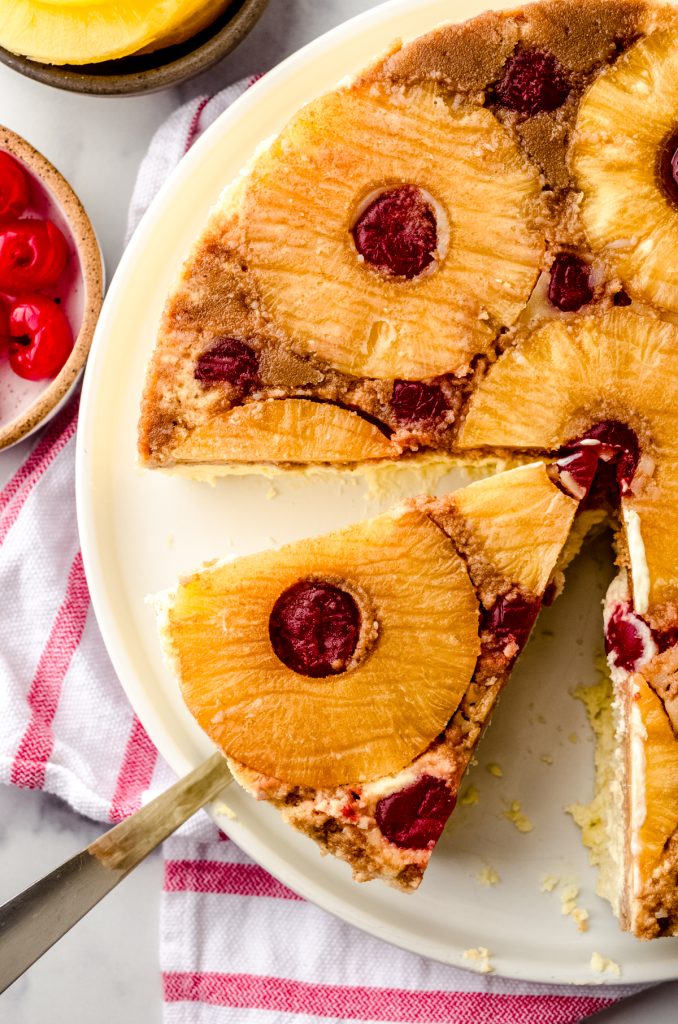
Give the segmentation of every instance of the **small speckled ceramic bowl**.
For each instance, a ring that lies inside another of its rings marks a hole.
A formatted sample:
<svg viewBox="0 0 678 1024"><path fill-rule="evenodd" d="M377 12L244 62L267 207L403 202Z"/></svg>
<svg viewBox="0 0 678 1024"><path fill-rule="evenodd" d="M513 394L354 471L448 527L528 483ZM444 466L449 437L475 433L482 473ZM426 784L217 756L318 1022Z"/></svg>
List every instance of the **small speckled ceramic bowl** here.
<svg viewBox="0 0 678 1024"><path fill-rule="evenodd" d="M4 354L0 358L0 450L22 441L54 415L65 402L75 386L83 370L103 300L104 270L101 252L91 223L79 200L68 183L50 162L21 137L0 125L0 150L9 153L21 163L31 179L30 215L47 216L57 224L66 238L72 254L55 291L73 329L74 345L66 362L55 378L38 381L26 381L14 375Z"/></svg>
<svg viewBox="0 0 678 1024"><path fill-rule="evenodd" d="M206 29L182 44L147 54L127 57L101 63L78 66L59 66L40 63L15 54L0 47L0 61L29 78L65 90L96 95L117 96L151 92L180 84L215 65L236 47L255 25L267 5L268 0L233 0L226 10Z"/></svg>

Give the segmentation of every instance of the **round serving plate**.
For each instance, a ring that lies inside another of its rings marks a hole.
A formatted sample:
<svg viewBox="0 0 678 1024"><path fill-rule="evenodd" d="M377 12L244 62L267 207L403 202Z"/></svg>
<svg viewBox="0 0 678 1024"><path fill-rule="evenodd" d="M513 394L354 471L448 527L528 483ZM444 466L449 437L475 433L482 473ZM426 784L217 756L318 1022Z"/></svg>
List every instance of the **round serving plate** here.
<svg viewBox="0 0 678 1024"><path fill-rule="evenodd" d="M224 479L214 486L138 468L135 446L140 394L164 299L187 252L224 185L237 174L259 143L279 130L298 107L362 67L398 37L411 38L450 18L450 0L394 0L337 28L295 54L257 83L206 132L169 179L143 220L121 262L102 311L85 379L78 437L78 509L82 546L94 607L110 657L136 711L166 760L182 775L208 756L212 747L183 706L174 678L163 660L154 614L145 597L173 585L179 574L213 558L241 554L345 525L386 508L404 494L459 485L464 479L460 470L443 476L409 469L369 476L325 472L274 478L246 475ZM641 943L620 932L607 904L594 895L595 881L577 830L563 809L572 802L590 800L593 786L593 748L582 707L571 695L575 686L596 682L594 658L601 646L600 599L613 568L608 541L601 542L571 570L565 595L545 614L518 667L467 781L478 801L461 802L437 850L420 891L408 897L377 882L356 886L346 865L319 855L314 843L283 825L273 808L257 803L235 785L227 795L235 819L216 818L245 851L296 892L371 934L440 961L468 967L462 953L470 947L489 947L498 974L546 982L596 983L614 978L594 974L588 965L593 950L620 963L624 982L645 982L678 977L678 940ZM542 893L541 880L546 873L581 886L579 901L591 914L590 931L582 935L562 912L558 892ZM505 814L516 799L534 827L522 834ZM487 0L465 0L453 8L457 17L473 17L487 7ZM489 864L502 880L489 888L476 877ZM503 768L501 778L486 770L494 762Z"/></svg>

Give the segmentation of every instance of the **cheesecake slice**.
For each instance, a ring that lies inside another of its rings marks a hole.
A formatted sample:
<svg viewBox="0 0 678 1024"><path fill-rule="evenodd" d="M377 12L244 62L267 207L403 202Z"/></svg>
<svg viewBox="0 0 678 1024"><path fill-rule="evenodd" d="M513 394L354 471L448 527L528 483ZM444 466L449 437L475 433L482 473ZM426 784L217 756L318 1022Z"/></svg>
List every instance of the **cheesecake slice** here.
<svg viewBox="0 0 678 1024"><path fill-rule="evenodd" d="M479 482L439 499L419 496L389 513L333 534L205 568L183 579L164 605L163 635L187 706L206 733L227 756L235 778L258 799L270 801L291 825L313 838L322 849L348 862L357 881L379 878L405 891L416 889L458 796L460 784L483 730L533 626L545 595L551 599L562 583L557 564L578 507L543 463L534 463Z"/></svg>

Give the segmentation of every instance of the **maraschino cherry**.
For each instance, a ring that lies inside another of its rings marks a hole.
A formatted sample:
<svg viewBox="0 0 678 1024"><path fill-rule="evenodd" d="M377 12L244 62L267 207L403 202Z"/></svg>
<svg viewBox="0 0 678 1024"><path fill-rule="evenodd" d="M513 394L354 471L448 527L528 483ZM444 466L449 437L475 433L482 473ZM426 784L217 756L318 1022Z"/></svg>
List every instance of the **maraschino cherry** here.
<svg viewBox="0 0 678 1024"><path fill-rule="evenodd" d="M456 798L443 779L424 774L408 787L383 798L378 802L375 815L377 824L381 832L390 842L399 847L413 849L431 849L440 837L446 822L455 807Z"/></svg>
<svg viewBox="0 0 678 1024"><path fill-rule="evenodd" d="M358 252L366 262L385 274L409 280L419 275L433 262L437 243L437 224L434 209L420 189L412 185L401 185L383 192L367 206L358 219L352 230L353 239Z"/></svg>
<svg viewBox="0 0 678 1024"><path fill-rule="evenodd" d="M30 201L30 184L28 176L16 159L4 151L0 151L0 221L16 219L24 212Z"/></svg>
<svg viewBox="0 0 678 1024"><path fill-rule="evenodd" d="M392 405L396 421L403 425L411 425L418 424L422 426L431 427L443 416L447 407L444 394L439 385L416 381L396 380L393 387L392 400Z"/></svg>
<svg viewBox="0 0 678 1024"><path fill-rule="evenodd" d="M55 377L66 362L73 346L72 332L66 316L54 301L41 295L28 295L14 302L9 312L9 332L12 339L9 346L9 364L17 375L28 380L38 380Z"/></svg>
<svg viewBox="0 0 678 1024"><path fill-rule="evenodd" d="M269 619L269 636L276 655L287 667L300 674L316 678L322 678L345 670L357 648L360 632L360 613L357 603L349 593L331 583L312 580L303 580L286 589L276 602Z"/></svg>
<svg viewBox="0 0 678 1024"><path fill-rule="evenodd" d="M544 111L553 111L563 104L570 92L570 86L566 72L551 52L538 49L523 49L515 52L506 63L502 77L496 87L496 94L500 103L508 109L531 115Z"/></svg>
<svg viewBox="0 0 678 1024"><path fill-rule="evenodd" d="M62 232L49 220L24 219L14 221L0 226L0 289L10 293L40 290L55 284L63 271L68 258L68 247Z"/></svg>

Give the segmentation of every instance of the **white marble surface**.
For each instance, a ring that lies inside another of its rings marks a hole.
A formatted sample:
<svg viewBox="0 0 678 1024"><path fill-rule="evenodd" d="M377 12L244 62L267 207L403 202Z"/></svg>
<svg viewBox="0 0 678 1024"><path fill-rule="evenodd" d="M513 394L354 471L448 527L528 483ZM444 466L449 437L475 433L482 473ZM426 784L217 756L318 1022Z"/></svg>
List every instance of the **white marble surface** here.
<svg viewBox="0 0 678 1024"><path fill-rule="evenodd" d="M127 206L138 164L156 127L181 99L226 84L246 74L267 69L300 46L341 21L374 5L374 0L271 0L269 9L251 35L216 71L177 90L131 99L101 99L71 95L40 86L0 66L0 122L20 132L47 155L71 181L94 221L111 275L122 250ZM157 960L161 863L156 856L141 867L4 995L0 996L0 1021L16 1024L70 1024L93 1020L103 1024L153 1024L161 1019L160 987ZM19 792L0 787L0 902L5 900L81 848L97 834L99 827L75 815L55 799L36 792ZM628 1024L652 1020L653 1024L674 1024L678 1016L678 985L664 985L598 1016L601 1023ZM12 474L23 454L20 447L0 455L0 486Z"/></svg>

